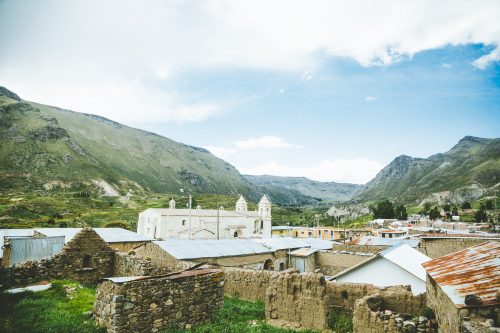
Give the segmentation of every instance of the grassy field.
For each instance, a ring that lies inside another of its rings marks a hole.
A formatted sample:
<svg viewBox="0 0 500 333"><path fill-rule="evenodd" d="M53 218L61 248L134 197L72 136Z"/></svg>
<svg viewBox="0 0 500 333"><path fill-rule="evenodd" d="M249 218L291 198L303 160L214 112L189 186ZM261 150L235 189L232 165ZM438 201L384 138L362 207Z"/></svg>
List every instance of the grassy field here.
<svg viewBox="0 0 500 333"><path fill-rule="evenodd" d="M95 326L93 319L85 313L91 310L94 300L95 289L81 286L74 282L66 280L52 281L53 287L48 290L36 293L29 292L17 294L0 294L0 332L11 333L17 332L30 333L74 333L79 332L90 333L105 332L104 328ZM186 333L190 332L197 333L290 333L295 331L287 329L273 327L265 323L264 304L260 302L252 302L231 298L226 298L223 306L216 314L210 323L195 328L191 330L177 329L167 330L163 333ZM348 316L334 316L332 323L339 333L348 332L352 325ZM76 289L72 292L65 292L65 285ZM308 333L317 332L312 330L302 330L299 332Z"/></svg>

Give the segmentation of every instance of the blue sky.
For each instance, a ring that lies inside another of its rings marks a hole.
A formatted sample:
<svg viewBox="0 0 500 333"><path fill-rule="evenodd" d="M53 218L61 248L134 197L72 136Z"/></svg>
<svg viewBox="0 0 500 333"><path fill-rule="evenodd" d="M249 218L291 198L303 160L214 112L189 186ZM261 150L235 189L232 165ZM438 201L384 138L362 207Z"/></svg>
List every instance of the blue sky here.
<svg viewBox="0 0 500 333"><path fill-rule="evenodd" d="M351 5L328 1L314 1L308 6L294 2L201 1L197 2L153 1L146 8L137 1L74 1L19 2L0 0L0 83L27 99L83 112L99 114L132 126L152 131L184 143L205 147L234 165L243 173L306 176L316 180L365 183L395 157L401 154L423 157L448 150L463 136L500 137L500 25L497 21L500 10L499 2L444 1L438 6L433 1L378 2L376 6L369 2L357 1Z"/></svg>

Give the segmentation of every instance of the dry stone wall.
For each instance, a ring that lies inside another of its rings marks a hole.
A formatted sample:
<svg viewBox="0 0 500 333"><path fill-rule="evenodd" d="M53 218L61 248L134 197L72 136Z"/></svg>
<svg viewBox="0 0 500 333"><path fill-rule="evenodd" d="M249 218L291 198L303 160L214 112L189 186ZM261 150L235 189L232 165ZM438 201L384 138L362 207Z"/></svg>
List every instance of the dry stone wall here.
<svg viewBox="0 0 500 333"><path fill-rule="evenodd" d="M415 313L411 314L397 312L386 309L384 311L384 306L385 300L378 294L367 296L356 301L353 316L353 327L354 333L415 333L420 332L433 333L437 332L437 324L435 321Z"/></svg>
<svg viewBox="0 0 500 333"><path fill-rule="evenodd" d="M145 259L132 254L128 254L116 253L114 263L114 271L113 276L150 276L159 275L171 272L173 271L167 267L159 267L155 265L149 260L145 260Z"/></svg>
<svg viewBox="0 0 500 333"><path fill-rule="evenodd" d="M141 278L127 282L118 283L108 280L103 282L98 286L93 311L97 323L106 327L109 333L154 332L170 328L188 328L208 322L216 311L222 306L224 294L224 274L221 270L213 269L187 271L161 276Z"/></svg>
<svg viewBox="0 0 500 333"><path fill-rule="evenodd" d="M66 278L75 280L85 284L91 284L96 283L100 278L112 276L114 267L115 252L107 243L103 241L95 231L90 228L84 228L78 233L63 248L62 252L48 259L44 259L37 261L29 261L12 267L12 280L1 284L8 285L23 285L45 279L61 279Z"/></svg>
<svg viewBox="0 0 500 333"><path fill-rule="evenodd" d="M430 237L426 238L421 238L420 243L419 251L423 253L432 258L435 258L452 253L477 245L486 241L495 241L500 242L500 238L494 239L489 239L469 237L457 238L441 238L437 237L433 238Z"/></svg>

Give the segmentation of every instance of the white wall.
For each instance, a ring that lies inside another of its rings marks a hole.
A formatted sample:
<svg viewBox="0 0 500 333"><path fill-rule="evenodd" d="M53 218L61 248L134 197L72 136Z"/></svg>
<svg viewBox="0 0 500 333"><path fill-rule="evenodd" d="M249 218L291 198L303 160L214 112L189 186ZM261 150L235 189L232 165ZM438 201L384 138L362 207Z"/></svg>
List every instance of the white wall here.
<svg viewBox="0 0 500 333"><path fill-rule="evenodd" d="M411 288L414 295L420 294L426 291L425 281L421 280L414 275L405 270L388 260L382 257L379 257L337 278L336 281L341 282L363 283L370 284L381 287L399 285L411 285Z"/></svg>

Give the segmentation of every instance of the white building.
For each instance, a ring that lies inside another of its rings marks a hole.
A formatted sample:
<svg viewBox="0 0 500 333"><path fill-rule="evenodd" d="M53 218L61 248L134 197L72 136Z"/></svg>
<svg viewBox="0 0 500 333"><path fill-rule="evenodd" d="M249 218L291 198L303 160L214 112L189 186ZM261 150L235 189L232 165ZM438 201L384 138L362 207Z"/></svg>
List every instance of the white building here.
<svg viewBox="0 0 500 333"><path fill-rule="evenodd" d="M340 273L333 277L337 282L346 282L371 284L381 287L400 285L411 285L412 292L415 296L426 291L426 273L421 264L431 260L431 258L414 249L406 244L401 243L383 251L369 259L347 270Z"/></svg>
<svg viewBox="0 0 500 333"><path fill-rule="evenodd" d="M265 194L258 204L258 211L249 211L246 200L241 195L238 200L234 211L227 211L222 208L209 210L198 207L194 209L177 209L173 198L169 204L169 208L162 209L154 208L147 209L139 214L137 233L141 235L148 236L158 239L167 239L171 238L186 239L220 239L240 237L255 237L266 238L271 237L271 203Z"/></svg>

